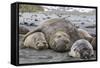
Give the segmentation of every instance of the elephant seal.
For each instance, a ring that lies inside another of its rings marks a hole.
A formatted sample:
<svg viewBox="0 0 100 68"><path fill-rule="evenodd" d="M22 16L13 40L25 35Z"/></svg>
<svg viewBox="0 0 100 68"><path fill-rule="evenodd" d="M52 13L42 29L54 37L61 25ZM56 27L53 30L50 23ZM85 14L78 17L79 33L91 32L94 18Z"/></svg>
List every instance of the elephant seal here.
<svg viewBox="0 0 100 68"><path fill-rule="evenodd" d="M96 37L91 36L86 30L82 29L78 29L79 36L83 39L85 39L89 41L93 47L94 51L96 48Z"/></svg>
<svg viewBox="0 0 100 68"><path fill-rule="evenodd" d="M96 44L97 46L96 41L96 37L93 37L93 38L91 42L92 45L94 50L98 49L97 48Z"/></svg>
<svg viewBox="0 0 100 68"><path fill-rule="evenodd" d="M69 53L69 56L75 57L83 59L88 59L92 56L94 55L93 47L92 46L88 41L84 39L79 39L81 40L78 40L73 44Z"/></svg>
<svg viewBox="0 0 100 68"><path fill-rule="evenodd" d="M19 25L19 34L25 34L29 32L29 29L24 26Z"/></svg>
<svg viewBox="0 0 100 68"><path fill-rule="evenodd" d="M82 29L78 29L79 36L84 39L89 40L87 41L91 42L93 38L86 30Z"/></svg>
<svg viewBox="0 0 100 68"><path fill-rule="evenodd" d="M79 36L77 28L69 21L64 19L58 18L53 18L55 19L50 19L44 22L36 28L33 30L27 33L24 38L23 41L23 43L25 39L32 34L36 32L43 32L45 35L47 41L51 49L56 50L54 51L62 52L68 50L70 50L71 44L75 42L76 40L80 39L80 36Z"/></svg>
<svg viewBox="0 0 100 68"><path fill-rule="evenodd" d="M25 39L24 43L24 47L26 47L33 48L38 50L47 49L48 48L48 44L43 33L41 32L37 32L33 34L32 34Z"/></svg>

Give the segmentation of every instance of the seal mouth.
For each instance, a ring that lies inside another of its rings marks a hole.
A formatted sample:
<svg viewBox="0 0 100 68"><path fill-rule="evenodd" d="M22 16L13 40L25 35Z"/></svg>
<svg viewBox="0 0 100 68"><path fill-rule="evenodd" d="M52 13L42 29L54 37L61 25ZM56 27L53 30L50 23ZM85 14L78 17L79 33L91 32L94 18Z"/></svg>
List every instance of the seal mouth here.
<svg viewBox="0 0 100 68"><path fill-rule="evenodd" d="M81 59L90 59L90 56L86 55L88 56L82 56Z"/></svg>
<svg viewBox="0 0 100 68"><path fill-rule="evenodd" d="M63 52L67 51L68 47L67 47L69 43L67 41L63 40L58 40L60 41L55 41L53 45L54 47L55 45L54 50L59 52Z"/></svg>
<svg viewBox="0 0 100 68"><path fill-rule="evenodd" d="M79 58L84 59L90 59L90 54L88 52L84 51L85 52L81 53L81 57Z"/></svg>
<svg viewBox="0 0 100 68"><path fill-rule="evenodd" d="M43 45L37 45L38 49L42 50L46 48L43 48L46 46Z"/></svg>
<svg viewBox="0 0 100 68"><path fill-rule="evenodd" d="M41 42L43 43L38 43L36 44L38 48L38 49L42 50L48 48L48 46L46 42Z"/></svg>

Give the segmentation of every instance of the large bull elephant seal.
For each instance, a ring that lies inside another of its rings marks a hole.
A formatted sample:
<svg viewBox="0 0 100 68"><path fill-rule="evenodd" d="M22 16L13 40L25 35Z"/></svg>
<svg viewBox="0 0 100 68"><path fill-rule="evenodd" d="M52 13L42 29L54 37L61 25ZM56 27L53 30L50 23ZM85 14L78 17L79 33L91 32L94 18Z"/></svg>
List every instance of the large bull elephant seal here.
<svg viewBox="0 0 100 68"><path fill-rule="evenodd" d="M70 48L72 44L73 43L80 38L77 30L75 26L69 21L64 19L54 18L55 19L51 19L46 21L39 26L37 28L32 31L28 32L25 36L23 41L30 35L36 32L43 32L45 35L47 41L51 49L55 50L56 51L62 52L68 50L70 50Z"/></svg>
<svg viewBox="0 0 100 68"><path fill-rule="evenodd" d="M81 40L78 40L73 44L69 53L70 56L79 58L84 59L88 59L94 55L93 47L92 46L88 41L84 39L79 39Z"/></svg>

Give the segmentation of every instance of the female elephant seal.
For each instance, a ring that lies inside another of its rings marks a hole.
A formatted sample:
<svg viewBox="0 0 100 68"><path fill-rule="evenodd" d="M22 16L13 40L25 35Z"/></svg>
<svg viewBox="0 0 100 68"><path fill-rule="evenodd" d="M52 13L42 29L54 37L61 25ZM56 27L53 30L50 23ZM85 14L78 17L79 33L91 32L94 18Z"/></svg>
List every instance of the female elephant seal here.
<svg viewBox="0 0 100 68"><path fill-rule="evenodd" d="M83 59L88 59L92 56L93 56L94 53L92 45L86 40L85 39L81 39L79 40L78 40L73 44L69 53L69 55L73 57L77 57Z"/></svg>
<svg viewBox="0 0 100 68"><path fill-rule="evenodd" d="M68 50L70 50L71 44L73 43L80 38L78 34L78 32L75 26L69 21L64 19L54 18L55 19L51 19L46 21L39 26L35 29L31 31L26 34L23 41L29 36L34 33L37 32L43 32L45 35L47 41L51 49L55 50L56 51L62 52Z"/></svg>
<svg viewBox="0 0 100 68"><path fill-rule="evenodd" d="M25 39L24 43L24 47L28 47L33 48L39 50L43 49L47 49L48 47L48 45L44 35L42 32L37 32L33 34L32 34Z"/></svg>
<svg viewBox="0 0 100 68"><path fill-rule="evenodd" d="M96 37L92 37L86 30L82 29L78 29L79 36L83 39L85 39L89 41L93 47L93 49L96 49Z"/></svg>
<svg viewBox="0 0 100 68"><path fill-rule="evenodd" d="M87 41L91 42L93 38L86 30L82 29L78 29L79 36L84 39L89 40Z"/></svg>

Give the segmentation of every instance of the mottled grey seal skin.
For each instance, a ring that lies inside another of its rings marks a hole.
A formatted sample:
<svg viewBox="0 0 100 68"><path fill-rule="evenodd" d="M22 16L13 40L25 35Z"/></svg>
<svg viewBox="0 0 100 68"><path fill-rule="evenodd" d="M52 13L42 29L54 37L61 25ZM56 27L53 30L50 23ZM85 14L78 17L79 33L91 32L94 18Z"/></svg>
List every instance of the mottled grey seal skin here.
<svg viewBox="0 0 100 68"><path fill-rule="evenodd" d="M93 47L92 46L88 41L84 39L79 39L81 40L78 40L73 44L69 53L69 56L76 57L83 59L88 59L92 56L94 55Z"/></svg>
<svg viewBox="0 0 100 68"><path fill-rule="evenodd" d="M56 51L62 52L63 51L70 50L71 44L75 42L74 41L78 40L79 38L80 40L80 36L78 35L78 31L74 25L69 21L64 19L55 18L53 19L47 20L47 21L43 23L35 29L32 31L28 32L25 36L23 41L30 35L36 32L43 32L45 35L46 39L49 44L50 48ZM69 45L70 43L70 47Z"/></svg>
<svg viewBox="0 0 100 68"><path fill-rule="evenodd" d="M29 29L24 26L19 25L19 34L25 34L29 32Z"/></svg>
<svg viewBox="0 0 100 68"><path fill-rule="evenodd" d="M37 32L35 33L34 33L27 37L24 42L24 47L34 48L35 49L40 50L47 49L48 48L48 44L43 33L41 32Z"/></svg>

